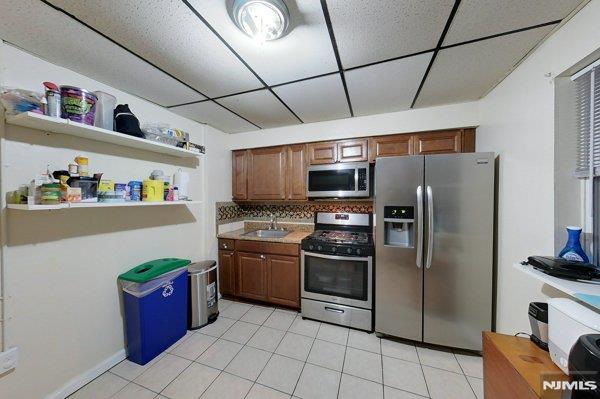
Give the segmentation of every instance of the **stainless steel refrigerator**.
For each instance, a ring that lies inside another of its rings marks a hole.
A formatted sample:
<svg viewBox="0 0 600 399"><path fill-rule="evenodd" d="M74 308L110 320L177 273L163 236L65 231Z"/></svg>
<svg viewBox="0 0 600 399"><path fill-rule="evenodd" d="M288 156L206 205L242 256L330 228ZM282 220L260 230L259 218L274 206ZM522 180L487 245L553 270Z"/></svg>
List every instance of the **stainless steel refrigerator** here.
<svg viewBox="0 0 600 399"><path fill-rule="evenodd" d="M390 157L378 158L375 167L376 234L375 329L377 333L446 346L475 350L481 350L481 332L492 328L493 273L494 195L494 153L467 153L460 154Z"/></svg>

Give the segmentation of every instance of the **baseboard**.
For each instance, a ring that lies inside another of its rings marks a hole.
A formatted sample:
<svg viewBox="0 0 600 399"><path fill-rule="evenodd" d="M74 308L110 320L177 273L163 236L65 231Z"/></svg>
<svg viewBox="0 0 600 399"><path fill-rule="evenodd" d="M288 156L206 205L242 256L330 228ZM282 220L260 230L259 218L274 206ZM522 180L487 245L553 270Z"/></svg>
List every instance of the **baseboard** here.
<svg viewBox="0 0 600 399"><path fill-rule="evenodd" d="M94 367L67 382L64 386L45 397L45 399L63 399L70 395L91 381L110 369L117 364L126 358L126 353L124 348L103 361Z"/></svg>

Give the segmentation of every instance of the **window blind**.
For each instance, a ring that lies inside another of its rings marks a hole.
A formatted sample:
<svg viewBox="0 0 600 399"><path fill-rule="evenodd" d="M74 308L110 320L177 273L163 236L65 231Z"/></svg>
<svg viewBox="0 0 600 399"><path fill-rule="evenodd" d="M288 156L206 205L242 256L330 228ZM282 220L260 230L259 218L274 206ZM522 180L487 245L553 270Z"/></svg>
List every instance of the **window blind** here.
<svg viewBox="0 0 600 399"><path fill-rule="evenodd" d="M587 178L596 176L600 176L600 66L596 63L573 76L573 81L575 85L575 91L576 99L575 104L577 140L577 152L575 162L575 176L579 178Z"/></svg>

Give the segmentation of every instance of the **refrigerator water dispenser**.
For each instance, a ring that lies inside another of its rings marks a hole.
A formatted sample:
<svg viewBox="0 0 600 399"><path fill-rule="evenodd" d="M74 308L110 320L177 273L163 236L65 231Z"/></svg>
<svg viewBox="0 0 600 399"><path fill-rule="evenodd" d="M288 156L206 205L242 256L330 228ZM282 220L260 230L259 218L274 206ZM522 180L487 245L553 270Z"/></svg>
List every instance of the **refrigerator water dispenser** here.
<svg viewBox="0 0 600 399"><path fill-rule="evenodd" d="M406 248L414 248L414 206L384 206L384 245Z"/></svg>

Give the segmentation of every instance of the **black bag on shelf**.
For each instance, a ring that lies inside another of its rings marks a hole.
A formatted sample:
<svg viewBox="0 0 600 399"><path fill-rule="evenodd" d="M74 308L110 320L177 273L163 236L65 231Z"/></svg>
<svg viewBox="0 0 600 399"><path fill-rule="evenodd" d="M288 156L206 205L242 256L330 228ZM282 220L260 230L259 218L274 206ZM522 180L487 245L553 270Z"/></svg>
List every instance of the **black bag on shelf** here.
<svg viewBox="0 0 600 399"><path fill-rule="evenodd" d="M120 104L116 106L114 111L115 131L140 138L144 138L144 135L140 128L139 120L137 118L130 110L128 104Z"/></svg>

